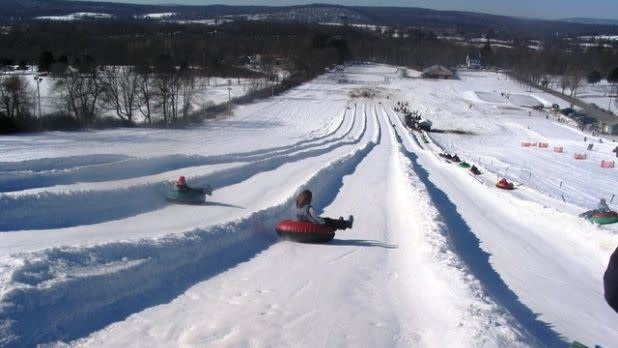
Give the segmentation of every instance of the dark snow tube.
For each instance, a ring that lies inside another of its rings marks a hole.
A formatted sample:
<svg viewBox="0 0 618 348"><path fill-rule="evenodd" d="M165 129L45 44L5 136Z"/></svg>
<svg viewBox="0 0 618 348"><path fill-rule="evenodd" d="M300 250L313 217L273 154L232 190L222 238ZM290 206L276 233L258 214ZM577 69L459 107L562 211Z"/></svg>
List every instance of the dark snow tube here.
<svg viewBox="0 0 618 348"><path fill-rule="evenodd" d="M319 225L306 221L282 220L277 224L276 229L277 234L285 239L288 239L304 243L324 243L333 239L335 235L335 229L324 225Z"/></svg>
<svg viewBox="0 0 618 348"><path fill-rule="evenodd" d="M173 202L189 204L200 204L205 202L205 194L200 190L179 191L173 190L175 189L170 189L167 194L167 200Z"/></svg>
<svg viewBox="0 0 618 348"><path fill-rule="evenodd" d="M617 247L611 256L605 272L603 277L604 291L604 296L608 304L618 313L618 249Z"/></svg>
<svg viewBox="0 0 618 348"><path fill-rule="evenodd" d="M618 222L618 213L614 211L609 211L611 212L603 212L595 213L589 218L592 222L603 225L606 224L610 224Z"/></svg>
<svg viewBox="0 0 618 348"><path fill-rule="evenodd" d="M509 182L505 182L499 181L496 183L496 187L507 190L513 190L514 188L514 187L513 183Z"/></svg>

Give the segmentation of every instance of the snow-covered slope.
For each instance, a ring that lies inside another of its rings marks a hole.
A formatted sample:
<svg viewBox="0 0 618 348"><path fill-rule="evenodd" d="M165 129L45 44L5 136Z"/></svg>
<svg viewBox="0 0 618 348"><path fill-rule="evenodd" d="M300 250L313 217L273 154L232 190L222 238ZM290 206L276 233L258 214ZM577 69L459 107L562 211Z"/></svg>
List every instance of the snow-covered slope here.
<svg viewBox="0 0 618 348"><path fill-rule="evenodd" d="M459 80L437 81L398 77L395 66L348 66L343 73L328 74L280 96L236 109L233 118L208 122L195 130L119 130L13 136L0 139L0 303L0 345L19 346L53 342L81 346L231 346L466 347L561 346L574 339L609 347L618 340L618 316L603 302L601 277L608 258L618 243L615 226L598 227L576 217L603 196L610 200L615 192L615 169L602 169L598 162L611 159L612 140L606 140L587 153L582 134L547 113L531 110L530 106L560 102L545 94L527 91L498 73L462 72ZM328 217L355 215L354 229L339 232L329 244L301 244L279 240L273 230L278 220L291 216L295 194L306 187L314 192L314 208ZM194 187L209 184L216 189L204 205L173 205L163 200L170 181L182 173ZM404 127L403 114L393 111L401 101L431 120L438 131L421 136ZM483 174L475 178L437 155L443 151L452 152L481 168ZM521 185L514 191L501 191L492 186L498 176L505 176ZM548 148L520 146L525 141L550 143ZM572 159L572 153L583 151L590 155L583 162ZM552 152L553 146L562 146L567 152Z"/></svg>

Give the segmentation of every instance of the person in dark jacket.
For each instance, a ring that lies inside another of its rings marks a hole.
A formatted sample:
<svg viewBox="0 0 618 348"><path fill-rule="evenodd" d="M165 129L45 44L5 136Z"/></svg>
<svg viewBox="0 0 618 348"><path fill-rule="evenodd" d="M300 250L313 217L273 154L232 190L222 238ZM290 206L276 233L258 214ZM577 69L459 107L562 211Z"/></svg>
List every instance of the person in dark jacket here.
<svg viewBox="0 0 618 348"><path fill-rule="evenodd" d="M206 187L202 188L193 188L188 186L186 182L186 180L184 176L180 176L174 183L174 190L180 192L193 192L191 191L203 193L208 195L212 195L212 189L211 187L207 185Z"/></svg>
<svg viewBox="0 0 618 348"><path fill-rule="evenodd" d="M475 175L480 175L481 173L479 169L474 165L472 165L471 169L470 167L470 172L474 174Z"/></svg>
<svg viewBox="0 0 618 348"><path fill-rule="evenodd" d="M580 217L589 218L595 214L598 213L606 213L611 211L611 210L607 204L605 198L601 198L596 208L595 209L589 210L579 215Z"/></svg>
<svg viewBox="0 0 618 348"><path fill-rule="evenodd" d="M324 225L339 230L344 230L353 227L353 217L351 214L348 220L344 220L342 217L337 220L326 217L321 217L317 216L312 206L311 207L312 194L310 190L304 190L297 196L295 204L297 218L302 221L308 221L315 224Z"/></svg>
<svg viewBox="0 0 618 348"><path fill-rule="evenodd" d="M604 296L608 304L618 313L618 246L611 256L606 270L603 277L604 291Z"/></svg>

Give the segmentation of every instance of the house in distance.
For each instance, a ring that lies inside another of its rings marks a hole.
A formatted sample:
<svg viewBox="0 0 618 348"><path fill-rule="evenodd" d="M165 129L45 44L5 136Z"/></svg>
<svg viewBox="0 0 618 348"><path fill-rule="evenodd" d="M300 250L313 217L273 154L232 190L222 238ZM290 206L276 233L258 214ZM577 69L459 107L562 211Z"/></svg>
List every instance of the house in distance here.
<svg viewBox="0 0 618 348"><path fill-rule="evenodd" d="M475 53L471 53L466 56L466 65L468 69L480 69L481 67L481 60L479 55Z"/></svg>
<svg viewBox="0 0 618 348"><path fill-rule="evenodd" d="M440 65L434 65L432 66L427 68L422 71L421 77L425 78L444 79L450 79L454 78L454 74L451 70L444 67Z"/></svg>

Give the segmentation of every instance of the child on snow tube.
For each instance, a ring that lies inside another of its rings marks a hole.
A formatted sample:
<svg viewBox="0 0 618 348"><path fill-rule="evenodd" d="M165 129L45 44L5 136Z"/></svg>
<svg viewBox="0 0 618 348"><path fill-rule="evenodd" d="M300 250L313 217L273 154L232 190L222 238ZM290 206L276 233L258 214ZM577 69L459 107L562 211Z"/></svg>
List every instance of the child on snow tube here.
<svg viewBox="0 0 618 348"><path fill-rule="evenodd" d="M333 219L326 217L321 217L317 216L311 204L312 194L310 190L304 190L297 196L295 204L297 218L301 221L306 221L320 225L324 225L337 230L344 230L353 227L353 217L351 214L348 220L344 220L341 216L339 219Z"/></svg>
<svg viewBox="0 0 618 348"><path fill-rule="evenodd" d="M611 212L611 210L607 204L605 199L601 198L596 208L585 212L580 214L579 216L581 217L588 218L592 217L594 214L599 213L604 213Z"/></svg>
<svg viewBox="0 0 618 348"><path fill-rule="evenodd" d="M186 183L186 180L184 176L180 176L174 183L174 185L173 190L182 193L196 192L203 193L208 195L212 195L212 187L211 189L209 185L204 188L193 188L189 187Z"/></svg>

